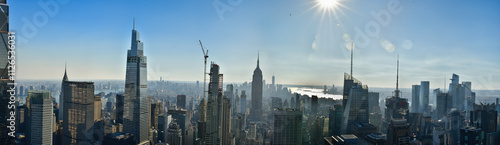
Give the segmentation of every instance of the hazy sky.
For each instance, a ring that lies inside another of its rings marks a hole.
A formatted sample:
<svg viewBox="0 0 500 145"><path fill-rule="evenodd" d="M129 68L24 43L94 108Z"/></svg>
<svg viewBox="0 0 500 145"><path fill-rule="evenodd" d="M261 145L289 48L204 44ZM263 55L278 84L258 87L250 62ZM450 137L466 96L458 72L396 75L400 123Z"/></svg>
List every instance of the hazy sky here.
<svg viewBox="0 0 500 145"><path fill-rule="evenodd" d="M67 61L69 80L125 79L126 50L130 48L131 33L135 17L136 29L140 32L148 62L148 80L157 80L161 77L167 80L180 81L194 81L203 79L203 59L198 40L202 40L203 44L209 49L209 60L219 64L226 82L238 82L251 81L253 71L256 66L257 52L260 51L260 65L265 79L270 83L271 77L275 73L277 83L288 84L336 85L341 86L344 72L349 72L350 64L349 51L347 47L353 39L356 45L354 52L354 77L370 87L395 87L397 53L400 55L400 87L407 88L424 80L430 81L431 88L442 87L446 76L447 84L453 72L461 76L461 81L472 81L473 89L500 89L500 1L412 0L391 1L342 0L333 11L327 11L314 0L180 0L153 1L111 0L107 1L93 0L80 1L74 0L40 0L36 2L30 1L8 1L10 6L10 29L17 33L17 79L62 79L65 63ZM389 14L390 19L385 15L377 18L374 14ZM48 1L55 5L44 6L43 1Z"/></svg>

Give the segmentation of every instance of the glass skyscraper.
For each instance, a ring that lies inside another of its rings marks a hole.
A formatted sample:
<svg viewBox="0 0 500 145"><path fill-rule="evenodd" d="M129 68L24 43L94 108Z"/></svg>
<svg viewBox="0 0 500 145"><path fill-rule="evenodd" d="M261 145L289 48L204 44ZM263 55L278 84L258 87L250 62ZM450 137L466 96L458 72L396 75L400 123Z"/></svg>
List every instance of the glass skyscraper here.
<svg viewBox="0 0 500 145"><path fill-rule="evenodd" d="M139 38L139 33L135 29L135 20L134 25L132 32L131 48L132 49L128 50L127 57L126 75L125 86L125 102L123 116L124 121L123 128L124 133L131 133L134 135L134 139L136 143L141 144L148 143L149 135L150 118L149 115L149 106L147 92L147 57L143 55L143 44Z"/></svg>

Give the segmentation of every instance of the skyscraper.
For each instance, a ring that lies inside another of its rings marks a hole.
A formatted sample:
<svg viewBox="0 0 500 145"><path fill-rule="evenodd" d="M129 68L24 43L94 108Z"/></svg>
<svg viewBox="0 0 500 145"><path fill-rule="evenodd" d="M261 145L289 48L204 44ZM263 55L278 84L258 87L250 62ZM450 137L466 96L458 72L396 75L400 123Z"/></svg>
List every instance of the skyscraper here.
<svg viewBox="0 0 500 145"><path fill-rule="evenodd" d="M231 145L232 140L231 125L231 107L229 98L224 97L222 101L222 122L221 127L222 131L221 138L222 145Z"/></svg>
<svg viewBox="0 0 500 145"><path fill-rule="evenodd" d="M174 121L171 122L168 128L166 135L166 143L168 143L170 145L182 145L183 138L182 135L182 131L178 124Z"/></svg>
<svg viewBox="0 0 500 145"><path fill-rule="evenodd" d="M222 85L223 87L222 80L222 74L219 74L219 65L212 63L210 71L210 79L208 92L207 113L206 111L205 144L210 145L221 144L221 133L219 130L222 128L220 127L222 120Z"/></svg>
<svg viewBox="0 0 500 145"><path fill-rule="evenodd" d="M389 125L387 133L387 140L386 144L391 145L409 145L410 139L410 133L409 126L406 119L392 119Z"/></svg>
<svg viewBox="0 0 500 145"><path fill-rule="evenodd" d="M177 95L177 107L183 109L187 109L186 106L186 95Z"/></svg>
<svg viewBox="0 0 500 145"><path fill-rule="evenodd" d="M64 104L63 129L63 133L62 144L68 145L87 144L92 144L98 141L94 139L94 97L95 99L94 90L94 82L78 82L66 81L63 86L64 94L63 93L64 99Z"/></svg>
<svg viewBox="0 0 500 145"><path fill-rule="evenodd" d="M420 95L419 100L420 98L419 105L420 106L419 108L421 113L423 113L423 115L430 115L429 106L429 81L421 81L420 89L420 93L418 94Z"/></svg>
<svg viewBox="0 0 500 145"><path fill-rule="evenodd" d="M52 140L53 136L52 132L53 128L53 106L50 91L28 91L28 95L30 102L31 117L30 121L31 130L28 131L31 133L30 138L30 144L35 145L52 145Z"/></svg>
<svg viewBox="0 0 500 145"><path fill-rule="evenodd" d="M421 113L420 110L420 90L421 86L419 85L412 85L412 98L411 107L410 111L413 113Z"/></svg>
<svg viewBox="0 0 500 145"><path fill-rule="evenodd" d="M124 124L123 123L124 117L123 119L124 111L124 104L125 94L117 94L116 97L116 123Z"/></svg>
<svg viewBox="0 0 500 145"><path fill-rule="evenodd" d="M436 94L436 119L438 120L447 115L447 109L449 104L448 101L448 97L451 97L448 93L437 90L438 92Z"/></svg>
<svg viewBox="0 0 500 145"><path fill-rule="evenodd" d="M273 130L274 128L273 144L278 145L293 145L291 144L300 145L302 142L302 113L299 109L285 108L278 108L273 110L274 118Z"/></svg>
<svg viewBox="0 0 500 145"><path fill-rule="evenodd" d="M101 97L97 96L95 96L94 99L94 121L96 121L96 122L101 120L102 114L102 102Z"/></svg>
<svg viewBox="0 0 500 145"><path fill-rule="evenodd" d="M246 91L244 90L241 91L240 104L240 112L238 113L243 113L243 115L246 111L246 99L247 101L246 96Z"/></svg>
<svg viewBox="0 0 500 145"><path fill-rule="evenodd" d="M341 130L342 112L343 112L342 109L343 109L342 105L338 104L340 105L335 105L334 107L329 109L329 135L332 136L337 136L341 135Z"/></svg>
<svg viewBox="0 0 500 145"><path fill-rule="evenodd" d="M370 92L368 93L368 97L369 113L371 113L380 112L379 101L379 92ZM375 109L378 109L376 112Z"/></svg>
<svg viewBox="0 0 500 145"><path fill-rule="evenodd" d="M407 119L408 117L409 110L408 109L408 101L406 98L402 98L400 97L401 93L399 89L398 82L399 84L399 57L398 55L397 68L396 91L395 89L394 93L394 96L387 98L386 99L386 104L385 119L383 123L382 128L387 128L394 118L395 119ZM381 130L384 131L386 130Z"/></svg>
<svg viewBox="0 0 500 145"><path fill-rule="evenodd" d="M58 116L59 120L57 121L59 121L63 120L64 114L63 109L64 111L64 91L63 86L65 86L67 81L69 81L67 74L66 68L66 64L65 66L65 70L61 85L61 90L59 98L59 112Z"/></svg>
<svg viewBox="0 0 500 145"><path fill-rule="evenodd" d="M190 126L191 115L190 114L189 110L183 109L170 109L169 111L168 109L168 114L171 115L172 119L175 119L179 127L182 131L181 135L184 143L187 143L188 141L187 134L187 130Z"/></svg>
<svg viewBox="0 0 500 145"><path fill-rule="evenodd" d="M143 55L143 44L139 38L139 32L135 28L135 19L134 22L134 26L132 31L132 35L131 48L127 54L126 80L125 81L125 101L123 119L124 117L123 129L125 133L132 133L134 136L134 140L139 144L143 144L148 142L149 136L149 128L150 124L148 96L147 95L147 57Z"/></svg>
<svg viewBox="0 0 500 145"><path fill-rule="evenodd" d="M311 100L311 114L316 114L318 111L319 106L319 102L317 101L319 101L318 96L314 95L312 95Z"/></svg>
<svg viewBox="0 0 500 145"><path fill-rule="evenodd" d="M159 101L155 103L152 103L151 106L151 127L155 129L159 129L158 127L159 123L159 119L158 117L163 114L163 107L161 102Z"/></svg>
<svg viewBox="0 0 500 145"><path fill-rule="evenodd" d="M345 73L344 77L344 81L345 85L352 86L349 88L343 88L345 89L349 89L346 104L343 111L342 129L341 130L342 133L350 133L351 126L357 123L369 123L369 118L368 91L368 87L357 80L353 77L346 73Z"/></svg>
<svg viewBox="0 0 500 145"><path fill-rule="evenodd" d="M262 105L263 85L263 81L262 83L263 78L261 69L259 67L259 55L257 61L257 66L255 70L254 70L252 82L251 102L252 102L250 114L251 117L249 118L253 121L261 121L262 117L263 110L262 109Z"/></svg>

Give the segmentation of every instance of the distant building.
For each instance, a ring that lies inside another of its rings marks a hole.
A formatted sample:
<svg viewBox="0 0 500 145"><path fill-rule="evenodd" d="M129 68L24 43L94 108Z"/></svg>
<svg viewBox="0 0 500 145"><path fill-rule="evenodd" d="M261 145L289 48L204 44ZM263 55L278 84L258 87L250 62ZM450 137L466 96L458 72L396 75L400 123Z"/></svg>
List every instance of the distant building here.
<svg viewBox="0 0 500 145"><path fill-rule="evenodd" d="M30 99L30 110L31 117L30 121L31 130L28 131L31 133L30 144L35 145L52 145L53 131L54 122L53 113L53 106L51 96L51 91L29 91L28 96Z"/></svg>
<svg viewBox="0 0 500 145"><path fill-rule="evenodd" d="M389 145L409 145L410 141L410 132L408 124L406 119L392 119L390 124L389 125L387 133L387 140L386 144Z"/></svg>
<svg viewBox="0 0 500 145"><path fill-rule="evenodd" d="M449 103L448 104L449 97L451 97L448 93L442 92L438 90L437 89L436 96L436 120L438 120L446 116L447 114L447 110Z"/></svg>
<svg viewBox="0 0 500 145"><path fill-rule="evenodd" d="M245 113L246 111L246 107L247 109L246 104L246 99L247 101L246 97L246 93L245 95L246 91L244 90L241 91L240 104L240 108L239 112L240 111L239 113Z"/></svg>
<svg viewBox="0 0 500 145"><path fill-rule="evenodd" d="M94 99L94 120L95 122L100 121L101 121L102 115L102 106L101 97L97 96L95 96Z"/></svg>
<svg viewBox="0 0 500 145"><path fill-rule="evenodd" d="M319 102L317 101L319 101L318 96L314 95L312 95L311 100L311 114L316 114L318 111L319 106Z"/></svg>
<svg viewBox="0 0 500 145"><path fill-rule="evenodd" d="M262 72L259 66L259 58L258 56L257 62L257 66L255 70L254 70L252 82L251 102L252 102L250 113L250 120L255 121L261 121L263 113L262 103L263 87L263 79Z"/></svg>
<svg viewBox="0 0 500 145"><path fill-rule="evenodd" d="M342 112L343 112L342 109L343 109L342 105L335 105L334 108L330 108L329 111L329 135L332 136L337 136L341 135L341 130Z"/></svg>
<svg viewBox="0 0 500 145"><path fill-rule="evenodd" d="M186 95L177 95L177 107L181 108L182 109L187 109L186 106Z"/></svg>
<svg viewBox="0 0 500 145"><path fill-rule="evenodd" d="M124 117L123 119L124 111L124 105L125 94L117 94L116 97L116 123L120 123L123 124L123 123Z"/></svg>
<svg viewBox="0 0 500 145"><path fill-rule="evenodd" d="M285 108L278 108L273 111L274 116L274 120L273 129L274 129L273 144L278 145L290 145L294 144L298 145L302 143L302 113L301 111L297 109Z"/></svg>
<svg viewBox="0 0 500 145"><path fill-rule="evenodd" d="M420 110L420 90L421 86L419 85L412 85L412 98L411 107L410 111L413 113L421 113Z"/></svg>
<svg viewBox="0 0 500 145"><path fill-rule="evenodd" d="M277 108L281 108L283 107L283 103L281 98L277 97L272 97L271 100L271 105L272 109Z"/></svg>
<svg viewBox="0 0 500 145"><path fill-rule="evenodd" d="M419 92L420 98L419 96L420 101L419 103L420 107L419 108L421 113L423 113L423 115L430 115L429 104L429 81L421 81L420 90L420 94Z"/></svg>
<svg viewBox="0 0 500 145"><path fill-rule="evenodd" d="M155 129L158 129L159 120L158 117L163 114L163 108L162 103L158 101L159 102L153 103L151 105L151 127Z"/></svg>
<svg viewBox="0 0 500 145"><path fill-rule="evenodd" d="M373 113L380 112L379 101L379 92L369 92L368 95L368 101L369 109L369 113ZM376 109L379 109L377 112Z"/></svg>

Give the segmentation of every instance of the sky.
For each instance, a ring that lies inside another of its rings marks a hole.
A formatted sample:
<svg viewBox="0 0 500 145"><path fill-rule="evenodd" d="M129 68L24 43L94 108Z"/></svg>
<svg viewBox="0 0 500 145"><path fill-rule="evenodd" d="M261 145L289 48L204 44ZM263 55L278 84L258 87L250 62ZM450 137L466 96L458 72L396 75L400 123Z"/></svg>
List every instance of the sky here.
<svg viewBox="0 0 500 145"><path fill-rule="evenodd" d="M386 0L376 1L354 0L337 0L334 7L324 7L315 0L157 0L143 1L121 0L100 1L96 0L79 1L72 0L40 0L36 1L8 1L10 16L10 30L16 33L16 47L17 79L56 80L62 79L66 62L69 80L104 80L108 79L125 80L126 51L130 49L133 21L135 17L135 27L140 33L140 38L144 45L144 52L148 59L148 80L159 80L162 76L164 80L177 81L203 81L203 56L198 40L209 50L209 62L220 64L225 82L240 82L251 81L253 71L256 66L257 56L260 52L260 65L265 81L270 82L273 73L278 84L331 85L342 86L344 72L350 72L350 46L354 41L353 60L353 76L370 87L395 88L397 60L399 54L400 66L399 84L401 88L408 88L423 81L430 81L431 88L440 88L449 83L453 73L459 74L461 81L472 81L472 89L500 90L500 1L446 0L439 1L427 0Z"/></svg>

